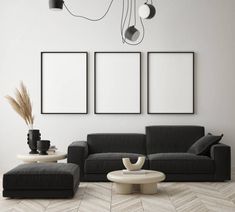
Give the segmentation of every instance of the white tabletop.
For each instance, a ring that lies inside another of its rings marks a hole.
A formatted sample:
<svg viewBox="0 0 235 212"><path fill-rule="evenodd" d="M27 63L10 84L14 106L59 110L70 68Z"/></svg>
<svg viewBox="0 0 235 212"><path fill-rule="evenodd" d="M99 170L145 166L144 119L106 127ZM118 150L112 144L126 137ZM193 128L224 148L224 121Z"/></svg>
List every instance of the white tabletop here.
<svg viewBox="0 0 235 212"><path fill-rule="evenodd" d="M139 184L156 183L162 181L165 179L165 174L161 172L152 170L144 170L147 172L144 174L124 174L122 170L117 170L119 171L115 171L108 173L107 178L111 181L119 183L135 184Z"/></svg>
<svg viewBox="0 0 235 212"><path fill-rule="evenodd" d="M48 153L48 155L31 154L28 153L24 154L19 154L18 153L17 158L25 162L56 162L58 160L62 160L66 158L67 158L67 154L62 152L57 152L57 151L54 153Z"/></svg>

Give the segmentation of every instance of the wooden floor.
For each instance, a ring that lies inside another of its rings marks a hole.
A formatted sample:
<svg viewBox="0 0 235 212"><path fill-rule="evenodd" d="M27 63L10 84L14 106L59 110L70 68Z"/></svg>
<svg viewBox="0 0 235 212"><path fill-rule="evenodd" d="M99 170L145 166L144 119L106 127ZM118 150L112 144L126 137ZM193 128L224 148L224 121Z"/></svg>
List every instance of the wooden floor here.
<svg viewBox="0 0 235 212"><path fill-rule="evenodd" d="M73 199L61 200L36 200L24 199L18 200L12 199L8 199L1 197L0 202L0 212L7 211L36 212L45 211L56 212L54 211L63 212L104 212L108 211L119 212L129 211L138 212L144 211L169 212L173 211L196 212L213 211L224 212L228 211L235 212L235 173L233 170L233 180L229 182L217 183L163 183L159 184L159 189L157 195L141 195L137 194L127 195L118 195L114 193L112 183L81 183L78 191Z"/></svg>

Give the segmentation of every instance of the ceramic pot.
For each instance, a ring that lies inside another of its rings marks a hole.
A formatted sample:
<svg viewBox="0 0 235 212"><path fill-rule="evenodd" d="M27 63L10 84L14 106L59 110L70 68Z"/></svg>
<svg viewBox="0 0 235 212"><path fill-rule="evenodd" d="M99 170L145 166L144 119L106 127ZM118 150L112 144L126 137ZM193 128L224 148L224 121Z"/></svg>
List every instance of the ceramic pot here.
<svg viewBox="0 0 235 212"><path fill-rule="evenodd" d="M48 153L47 152L50 146L50 141L48 140L40 140L38 141L37 142L37 148L38 150L40 155L48 155Z"/></svg>
<svg viewBox="0 0 235 212"><path fill-rule="evenodd" d="M32 150L28 153L31 154L38 154L37 147L37 141L41 139L41 135L39 130L37 129L32 129L28 131L27 138L27 144L30 146L28 147Z"/></svg>

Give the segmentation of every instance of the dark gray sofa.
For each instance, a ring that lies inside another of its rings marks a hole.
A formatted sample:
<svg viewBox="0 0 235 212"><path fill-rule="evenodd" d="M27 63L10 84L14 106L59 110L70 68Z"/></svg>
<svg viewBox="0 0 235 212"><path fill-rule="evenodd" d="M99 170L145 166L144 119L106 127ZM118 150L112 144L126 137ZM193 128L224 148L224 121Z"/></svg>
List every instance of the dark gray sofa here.
<svg viewBox="0 0 235 212"><path fill-rule="evenodd" d="M73 142L68 148L68 163L74 163L80 165L80 181L107 181L107 173L111 171L124 169L121 158L126 157L130 157L133 163L137 160L138 156L144 155L147 157L143 168L165 172L166 176L166 181L223 181L230 180L231 172L231 153L230 147L222 143L211 146L210 151L204 155L198 155L187 153L187 151L192 144L204 135L204 127L200 126L148 126L146 129L146 134L89 134L87 137L87 141L81 141Z"/></svg>

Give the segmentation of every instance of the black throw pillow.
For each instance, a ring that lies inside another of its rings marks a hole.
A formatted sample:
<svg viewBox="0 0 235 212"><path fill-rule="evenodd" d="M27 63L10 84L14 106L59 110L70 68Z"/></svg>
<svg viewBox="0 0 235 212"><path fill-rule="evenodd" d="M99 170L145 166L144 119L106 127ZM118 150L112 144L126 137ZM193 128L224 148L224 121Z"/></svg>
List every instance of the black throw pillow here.
<svg viewBox="0 0 235 212"><path fill-rule="evenodd" d="M218 143L222 139L223 135L217 136L213 135L209 133L207 135L202 137L195 142L188 150L187 152L190 153L198 155L206 155L210 149L211 146Z"/></svg>

